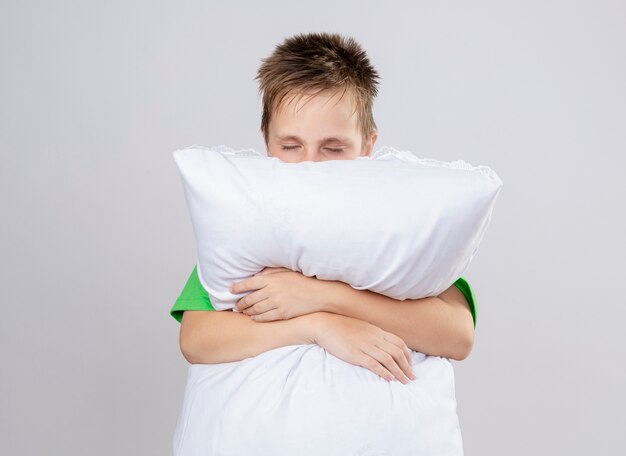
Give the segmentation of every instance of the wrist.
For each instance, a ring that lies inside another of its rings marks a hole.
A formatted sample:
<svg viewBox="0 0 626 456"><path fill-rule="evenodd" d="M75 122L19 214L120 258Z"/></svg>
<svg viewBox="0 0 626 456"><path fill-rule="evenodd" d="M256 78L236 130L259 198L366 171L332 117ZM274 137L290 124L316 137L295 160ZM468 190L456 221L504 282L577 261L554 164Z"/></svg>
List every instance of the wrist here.
<svg viewBox="0 0 626 456"><path fill-rule="evenodd" d="M340 313L341 305L345 291L344 288L348 285L340 281L334 281L320 280L322 288L318 295L320 299L319 311L321 312Z"/></svg>
<svg viewBox="0 0 626 456"><path fill-rule="evenodd" d="M315 344L319 345L320 335L328 328L331 323L332 318L330 317L334 314L330 314L324 311L319 311L308 314L299 318L303 318L303 328L302 332L305 336L307 340L307 343Z"/></svg>
<svg viewBox="0 0 626 456"><path fill-rule="evenodd" d="M314 312L312 313L306 314L287 320L294 323L294 333L297 334L298 339L297 344L315 344L317 340L317 333L319 325L318 321L321 319L317 315L321 312Z"/></svg>

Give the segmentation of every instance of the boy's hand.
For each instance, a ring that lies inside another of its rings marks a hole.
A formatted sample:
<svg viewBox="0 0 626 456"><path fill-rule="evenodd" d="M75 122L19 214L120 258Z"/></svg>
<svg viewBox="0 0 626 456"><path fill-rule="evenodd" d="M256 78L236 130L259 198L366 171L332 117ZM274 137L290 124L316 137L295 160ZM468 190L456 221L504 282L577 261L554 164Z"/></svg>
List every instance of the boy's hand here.
<svg viewBox="0 0 626 456"><path fill-rule="evenodd" d="M231 288L231 292L236 294L254 290L236 303L236 309L249 316L256 321L266 321L285 320L307 314L324 310L327 295L331 282L305 276L301 273L284 268L274 268L266 267L254 276L234 284Z"/></svg>
<svg viewBox="0 0 626 456"><path fill-rule="evenodd" d="M316 343L335 356L349 363L363 367L390 381L395 378L404 384L416 379L412 366L411 351L401 338L368 322L345 316L326 312L322 312L315 315L315 334L314 338Z"/></svg>

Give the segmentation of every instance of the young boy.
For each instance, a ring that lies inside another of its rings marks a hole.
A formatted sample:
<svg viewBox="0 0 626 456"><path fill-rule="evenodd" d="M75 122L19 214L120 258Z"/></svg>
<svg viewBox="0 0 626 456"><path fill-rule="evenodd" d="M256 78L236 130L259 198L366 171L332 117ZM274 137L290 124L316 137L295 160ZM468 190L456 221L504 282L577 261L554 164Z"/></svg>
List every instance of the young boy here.
<svg viewBox="0 0 626 456"><path fill-rule="evenodd" d="M343 360L369 369L389 380L397 377L403 384L414 378L411 368L409 348L426 354L462 360L468 356L473 346L476 314L474 293L465 279L461 278L439 296L401 301L367 290L357 290L342 282L318 280L284 268L267 268L252 277L233 285L232 293L249 293L237 303L237 312L226 311L216 312L194 269L170 313L181 323L180 346L184 357L191 363L221 363L241 360L286 345L316 343ZM257 76L263 100L261 129L268 155L286 162L346 160L371 154L378 135L372 112L373 99L377 94L378 75L358 43L339 34L309 33L287 38L260 67Z"/></svg>

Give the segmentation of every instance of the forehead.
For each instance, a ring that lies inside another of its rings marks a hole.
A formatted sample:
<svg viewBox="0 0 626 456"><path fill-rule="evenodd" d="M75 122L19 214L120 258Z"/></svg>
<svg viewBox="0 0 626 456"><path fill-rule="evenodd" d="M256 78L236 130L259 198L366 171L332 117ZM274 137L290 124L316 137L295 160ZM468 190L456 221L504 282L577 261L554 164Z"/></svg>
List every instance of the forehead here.
<svg viewBox="0 0 626 456"><path fill-rule="evenodd" d="M350 91L326 91L315 93L299 93L287 96L271 118L273 136L279 139L301 139L297 136L308 135L320 136L324 135L325 139L348 140L348 136L355 133L357 129L357 114L354 108L353 98Z"/></svg>
<svg viewBox="0 0 626 456"><path fill-rule="evenodd" d="M348 117L356 115L354 98L351 90L323 90L315 92L309 91L305 92L299 91L287 94L276 110L276 114L297 114L304 110L314 111L341 112Z"/></svg>

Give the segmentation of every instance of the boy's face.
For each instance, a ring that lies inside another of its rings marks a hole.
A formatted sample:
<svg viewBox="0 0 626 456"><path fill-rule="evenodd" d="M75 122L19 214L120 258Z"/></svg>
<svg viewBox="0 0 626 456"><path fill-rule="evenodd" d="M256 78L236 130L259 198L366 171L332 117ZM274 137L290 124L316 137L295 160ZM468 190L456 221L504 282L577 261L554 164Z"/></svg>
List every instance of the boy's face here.
<svg viewBox="0 0 626 456"><path fill-rule="evenodd" d="M313 96L292 96L291 99L286 99L278 110L274 112L268 128L267 149L268 156L276 157L285 162L291 162L335 160L349 160L361 156L369 156L378 136L377 132L373 133L366 143L362 144L361 132L357 125L356 113L352 114L353 106L348 91L341 97L341 92L332 93L325 91Z"/></svg>

